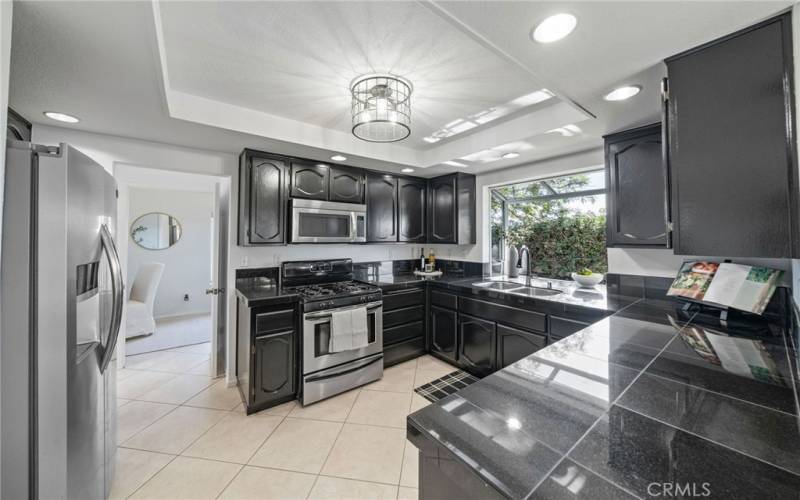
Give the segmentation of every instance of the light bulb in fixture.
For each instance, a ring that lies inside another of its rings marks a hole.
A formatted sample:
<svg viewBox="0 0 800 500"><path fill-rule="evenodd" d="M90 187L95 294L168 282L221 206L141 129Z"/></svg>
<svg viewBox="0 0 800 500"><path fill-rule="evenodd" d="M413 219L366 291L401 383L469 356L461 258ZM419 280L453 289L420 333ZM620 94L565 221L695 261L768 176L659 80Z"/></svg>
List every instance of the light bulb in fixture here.
<svg viewBox="0 0 800 500"><path fill-rule="evenodd" d="M571 33L575 28L577 24L577 18L571 14L563 13L559 13L545 19L535 27L531 35L534 40L540 43L551 43L562 39Z"/></svg>
<svg viewBox="0 0 800 500"><path fill-rule="evenodd" d="M415 171L413 170L415 169L406 167L401 170L402 173L411 173Z"/></svg>
<svg viewBox="0 0 800 500"><path fill-rule="evenodd" d="M80 121L80 119L74 116L58 112L47 111L43 113L45 116L54 120L69 123L76 123Z"/></svg>
<svg viewBox="0 0 800 500"><path fill-rule="evenodd" d="M520 154L516 152L509 152L502 155L503 160L504 159L512 159L516 158L520 156Z"/></svg>
<svg viewBox="0 0 800 500"><path fill-rule="evenodd" d="M618 101L625 100L634 96L638 94L643 88L639 85L634 85L630 86L623 86L615 89L603 97L608 101Z"/></svg>
<svg viewBox="0 0 800 500"><path fill-rule="evenodd" d="M338 154L330 157L331 160L340 162L348 160L346 159L348 158L342 155Z"/></svg>

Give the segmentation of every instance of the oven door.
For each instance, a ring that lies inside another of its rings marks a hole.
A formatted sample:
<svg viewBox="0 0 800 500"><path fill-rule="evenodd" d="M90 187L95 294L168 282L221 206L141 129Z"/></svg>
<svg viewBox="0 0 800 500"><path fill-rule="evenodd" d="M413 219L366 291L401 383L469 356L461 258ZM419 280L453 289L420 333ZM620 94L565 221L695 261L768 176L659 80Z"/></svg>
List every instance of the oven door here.
<svg viewBox="0 0 800 500"><path fill-rule="evenodd" d="M352 306L352 308L361 307L367 307L368 345L362 348L339 352L330 353L329 348L331 325L331 311L322 311L304 314L303 321L303 374L309 374L376 354L383 353L382 302L373 302L365 305Z"/></svg>

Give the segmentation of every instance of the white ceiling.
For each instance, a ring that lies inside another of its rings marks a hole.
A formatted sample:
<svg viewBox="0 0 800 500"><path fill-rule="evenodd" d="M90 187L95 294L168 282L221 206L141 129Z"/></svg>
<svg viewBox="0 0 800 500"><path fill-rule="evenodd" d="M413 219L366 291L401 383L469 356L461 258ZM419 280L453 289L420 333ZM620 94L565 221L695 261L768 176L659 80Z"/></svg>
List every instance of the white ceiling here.
<svg viewBox="0 0 800 500"><path fill-rule="evenodd" d="M789 6L791 2L342 2L16 2L15 7L9 104L33 122L45 122L42 111L55 110L77 115L83 120L72 128L235 153L246 146L325 160L331 151L344 153L352 164L393 171L410 164L423 176L455 170L440 163L456 159L475 173L598 147L603 134L652 122L659 119L658 84L664 73L663 58L761 20ZM370 144L350 135L348 83L359 74L388 71L409 78L414 85L411 138L396 144ZM545 87L557 96L432 145L421 139L451 122L498 106ZM528 36L532 26L556 11L576 14L579 26L567 39L548 45L533 43ZM643 85L643 92L628 101L608 103L601 96L623 82ZM485 162L478 160L512 150L521 152L519 159ZM580 130L569 138L547 131L574 123Z"/></svg>

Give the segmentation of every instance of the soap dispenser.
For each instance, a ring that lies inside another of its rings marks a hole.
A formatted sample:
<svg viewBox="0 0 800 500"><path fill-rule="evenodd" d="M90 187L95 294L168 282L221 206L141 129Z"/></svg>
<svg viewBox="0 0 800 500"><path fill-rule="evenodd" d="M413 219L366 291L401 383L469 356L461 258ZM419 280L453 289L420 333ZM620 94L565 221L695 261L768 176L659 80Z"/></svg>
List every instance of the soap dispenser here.
<svg viewBox="0 0 800 500"><path fill-rule="evenodd" d="M519 269L517 267L517 263L519 259L519 255L518 251L515 246L509 244L508 249L508 253L506 263L506 268L507 276L511 278L518 277L519 273Z"/></svg>

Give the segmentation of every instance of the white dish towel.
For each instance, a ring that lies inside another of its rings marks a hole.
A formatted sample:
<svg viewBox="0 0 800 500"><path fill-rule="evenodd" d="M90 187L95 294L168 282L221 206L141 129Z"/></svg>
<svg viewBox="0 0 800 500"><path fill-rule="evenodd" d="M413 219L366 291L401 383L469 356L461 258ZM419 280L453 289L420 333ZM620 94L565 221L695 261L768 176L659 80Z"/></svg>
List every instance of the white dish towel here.
<svg viewBox="0 0 800 500"><path fill-rule="evenodd" d="M360 349L368 346L368 336L367 313L366 307L360 307L351 310L352 336L352 349Z"/></svg>
<svg viewBox="0 0 800 500"><path fill-rule="evenodd" d="M352 349L353 345L353 326L351 310L346 310L342 311L332 311L331 316L329 350L330 353L340 352Z"/></svg>

